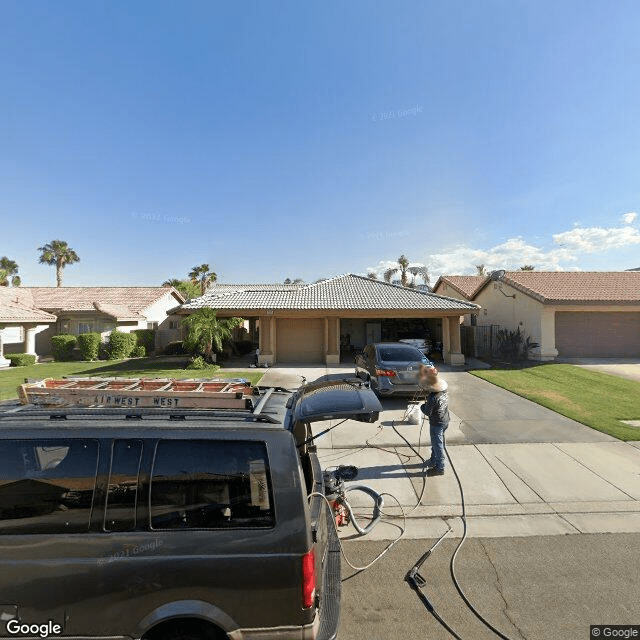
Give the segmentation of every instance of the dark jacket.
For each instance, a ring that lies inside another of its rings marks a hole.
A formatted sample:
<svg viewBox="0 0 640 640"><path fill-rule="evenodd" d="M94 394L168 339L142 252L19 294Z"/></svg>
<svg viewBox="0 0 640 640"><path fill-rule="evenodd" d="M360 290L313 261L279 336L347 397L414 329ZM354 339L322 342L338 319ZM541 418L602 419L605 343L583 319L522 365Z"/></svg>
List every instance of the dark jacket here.
<svg viewBox="0 0 640 640"><path fill-rule="evenodd" d="M448 407L448 394L446 390L439 392L431 392L427 398L426 402L421 405L421 410L429 419L430 424L441 424L445 426L448 426L450 419Z"/></svg>

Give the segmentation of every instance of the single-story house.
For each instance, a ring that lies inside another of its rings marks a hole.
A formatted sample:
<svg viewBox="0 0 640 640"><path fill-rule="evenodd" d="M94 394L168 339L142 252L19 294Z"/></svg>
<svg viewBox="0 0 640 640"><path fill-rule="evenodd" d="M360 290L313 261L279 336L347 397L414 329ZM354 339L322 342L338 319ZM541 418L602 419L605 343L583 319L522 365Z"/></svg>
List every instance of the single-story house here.
<svg viewBox="0 0 640 640"><path fill-rule="evenodd" d="M29 353L35 353L35 337L37 332L45 329L56 322L56 316L37 308L23 304L15 293L16 288L0 287L0 367L9 366L10 362L4 356L4 348L7 343L13 347L17 346L13 351Z"/></svg>
<svg viewBox="0 0 640 640"><path fill-rule="evenodd" d="M472 324L483 326L495 325L512 330L519 329L540 346L532 351L531 357L540 360L551 360L557 357L593 357L640 356L640 271L611 272L578 272L498 271L487 277L473 276L442 276L437 282L433 292L477 303L482 309Z"/></svg>
<svg viewBox="0 0 640 640"><path fill-rule="evenodd" d="M47 324L41 323L32 330L36 340L25 351L43 356L51 352L50 336L65 333L77 335L90 332L99 332L105 338L115 328L124 332L148 328L156 330L156 348L161 348L169 342L180 339L179 317L168 314L171 309L186 300L174 287L17 287L8 289L13 299L23 307L39 310L52 320ZM26 340L17 335L4 340L7 351L22 351Z"/></svg>
<svg viewBox="0 0 640 640"><path fill-rule="evenodd" d="M248 321L249 336L259 344L259 361L270 365L286 363L319 363L336 364L342 360L352 362L353 351L373 342L406 338L429 338L441 343L444 360L452 364L464 364L460 343L460 325L462 316L478 313L478 306L470 302L374 280L354 274L347 274L309 284L261 284L227 285L214 283L202 297L191 300L174 311L186 316L203 307L217 309L220 317L238 316Z"/></svg>

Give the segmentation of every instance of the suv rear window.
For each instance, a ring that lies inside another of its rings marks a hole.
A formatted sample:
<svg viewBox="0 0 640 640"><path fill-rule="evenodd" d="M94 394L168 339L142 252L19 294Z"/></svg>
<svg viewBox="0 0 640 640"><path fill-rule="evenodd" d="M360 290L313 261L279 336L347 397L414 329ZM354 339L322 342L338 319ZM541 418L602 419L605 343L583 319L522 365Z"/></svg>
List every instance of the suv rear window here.
<svg viewBox="0 0 640 640"><path fill-rule="evenodd" d="M426 362L426 359L422 353L417 349L409 346L406 347L394 346L388 347L379 347L378 352L380 360L384 362Z"/></svg>
<svg viewBox="0 0 640 640"><path fill-rule="evenodd" d="M209 529L271 527L275 523L269 465L265 444L260 442L195 440L163 440L158 443L154 463L151 484L151 525L153 529L173 529L182 528Z"/></svg>
<svg viewBox="0 0 640 640"><path fill-rule="evenodd" d="M40 440L0 441L0 534L61 533L79 533L88 531L95 484L98 456L98 444L97 440L77 439L42 439Z"/></svg>

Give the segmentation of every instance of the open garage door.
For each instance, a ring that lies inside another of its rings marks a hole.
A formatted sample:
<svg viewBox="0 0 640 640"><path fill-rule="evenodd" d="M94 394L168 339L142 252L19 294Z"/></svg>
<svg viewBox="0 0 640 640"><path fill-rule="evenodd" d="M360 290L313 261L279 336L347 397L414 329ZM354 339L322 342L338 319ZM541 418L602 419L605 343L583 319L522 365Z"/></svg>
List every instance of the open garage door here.
<svg viewBox="0 0 640 640"><path fill-rule="evenodd" d="M560 356L600 357L640 356L640 312L556 312L555 320L556 346Z"/></svg>
<svg viewBox="0 0 640 640"><path fill-rule="evenodd" d="M324 363L324 356L324 319L288 319L278 318L277 322L276 345L277 354L275 359L279 363Z"/></svg>

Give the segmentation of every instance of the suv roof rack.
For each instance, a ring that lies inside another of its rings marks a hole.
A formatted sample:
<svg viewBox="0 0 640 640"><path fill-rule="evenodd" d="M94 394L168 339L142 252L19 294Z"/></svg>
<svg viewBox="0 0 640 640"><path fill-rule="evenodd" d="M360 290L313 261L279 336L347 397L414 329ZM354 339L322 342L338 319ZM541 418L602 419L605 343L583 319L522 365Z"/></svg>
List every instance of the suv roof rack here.
<svg viewBox="0 0 640 640"><path fill-rule="evenodd" d="M58 379L48 378L43 380L26 382L18 388L19 398L22 406L3 412L0 417L16 417L20 414L31 416L48 416L53 419L62 419L68 416L86 415L99 416L124 416L129 419L139 419L145 416L167 416L171 419L185 419L189 417L230 417L275 423L282 422L264 410L276 388L255 388L245 378L214 379L177 379L75 377Z"/></svg>

